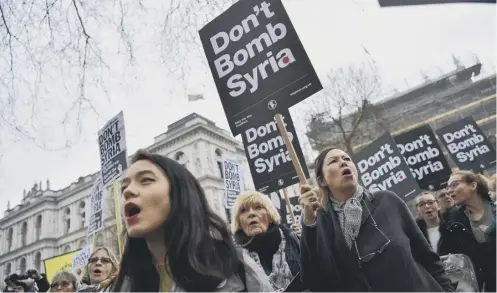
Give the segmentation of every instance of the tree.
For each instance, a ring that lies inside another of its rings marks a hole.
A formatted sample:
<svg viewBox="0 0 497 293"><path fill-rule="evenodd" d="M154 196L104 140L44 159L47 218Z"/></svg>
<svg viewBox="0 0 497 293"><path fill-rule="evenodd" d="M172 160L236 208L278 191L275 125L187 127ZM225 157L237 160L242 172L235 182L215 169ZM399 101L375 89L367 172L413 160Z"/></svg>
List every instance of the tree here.
<svg viewBox="0 0 497 293"><path fill-rule="evenodd" d="M131 66L135 65L140 46L151 45L157 52L142 52L147 56L152 55L183 85L187 84L192 65L191 60L203 60L202 48L198 36L198 29L226 9L234 0L211 0L207 1L187 0L153 1L137 0L133 1L115 0L110 1L92 0L0 0L0 131L5 131L17 138L30 140L42 148L57 148L40 138L40 133L47 129L47 125L60 128L66 135L76 138L81 129L84 116L89 113L98 114L98 104L94 99L95 93L108 93L109 77L116 74L113 63L126 63ZM47 117L47 109L55 107L59 115ZM70 146L72 140L68 139L61 147Z"/></svg>
<svg viewBox="0 0 497 293"><path fill-rule="evenodd" d="M329 71L323 84L323 91L305 102L307 106L308 128L307 135L314 149L319 150L329 146L335 146L345 150L350 154L354 154L354 146L368 140L373 140L377 129L388 129L388 123L385 118L381 117L373 102L381 97L382 91L381 79L375 66L371 64L357 64L345 68L333 69Z"/></svg>

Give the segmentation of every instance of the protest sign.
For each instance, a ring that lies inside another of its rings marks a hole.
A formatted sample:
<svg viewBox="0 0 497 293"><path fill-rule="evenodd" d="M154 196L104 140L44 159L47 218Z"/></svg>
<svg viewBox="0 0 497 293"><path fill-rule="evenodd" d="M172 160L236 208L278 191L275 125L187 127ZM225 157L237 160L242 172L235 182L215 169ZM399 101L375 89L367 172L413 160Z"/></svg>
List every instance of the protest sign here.
<svg viewBox="0 0 497 293"><path fill-rule="evenodd" d="M203 27L199 32L200 37L232 134L237 135L250 126L260 124L259 115L263 112L278 113L285 110L322 89L321 83L285 10L281 0L239 0L223 13Z"/></svg>
<svg viewBox="0 0 497 293"><path fill-rule="evenodd" d="M494 149L489 141L472 117L467 117L439 129L436 132L440 140L458 166L462 170L472 170L476 172L482 171L496 165L496 154Z"/></svg>
<svg viewBox="0 0 497 293"><path fill-rule="evenodd" d="M125 169L127 169L126 139L123 112L121 111L120 113L107 122L103 128L98 133L98 138L101 162L101 168L102 178L104 186L107 186L120 176Z"/></svg>
<svg viewBox="0 0 497 293"><path fill-rule="evenodd" d="M432 129L429 125L424 125L394 137L397 146L409 166L414 177L418 183L421 189L432 190L437 190L445 188L451 173L451 169L435 136Z"/></svg>
<svg viewBox="0 0 497 293"><path fill-rule="evenodd" d="M382 190L387 190L395 193L406 202L412 199L420 193L420 189L407 164L401 154L393 138L389 133L386 133L364 148L354 156L354 161L358 170L359 175L364 187L373 193Z"/></svg>
<svg viewBox="0 0 497 293"><path fill-rule="evenodd" d="M93 246L94 245L90 244L83 248L73 256L72 261L72 271L78 275L80 275L79 273L84 271L84 269L88 263L90 257L93 250Z"/></svg>
<svg viewBox="0 0 497 293"><path fill-rule="evenodd" d="M223 170L225 189L225 206L228 210L232 208L238 195L244 190L243 183L243 177L242 166L235 160L230 159L225 157L223 160Z"/></svg>
<svg viewBox="0 0 497 293"><path fill-rule="evenodd" d="M90 199L90 217L88 227L88 237L92 236L95 233L99 231L103 228L104 220L103 213L103 209L105 194L105 189L102 181L101 176L98 176L93 185L92 192Z"/></svg>
<svg viewBox="0 0 497 293"><path fill-rule="evenodd" d="M288 206L285 201L283 197L282 191L277 191L275 192L271 192L269 195L273 204L277 209L282 219L282 223L288 225L290 228L293 223L293 220ZM296 220L296 224L301 222L301 212L302 212L300 204L298 200L299 196L295 194L290 194L289 196L290 204Z"/></svg>
<svg viewBox="0 0 497 293"><path fill-rule="evenodd" d="M75 251L63 254L50 258L43 260L45 269L45 273L48 280L51 281L54 275L58 272L64 270L71 270L72 268L72 263L73 257L77 254L79 250Z"/></svg>
<svg viewBox="0 0 497 293"><path fill-rule="evenodd" d="M263 193L267 194L299 182L299 178L297 172L294 167L290 154L280 133L274 117L270 114L265 117L262 124L245 130L242 134L242 139L247 159L250 169L256 190ZM297 156L301 162L305 162L303 153L299 143L289 111L285 111L282 115L286 126L289 137L293 144ZM309 173L305 163L302 167L306 178L309 178Z"/></svg>

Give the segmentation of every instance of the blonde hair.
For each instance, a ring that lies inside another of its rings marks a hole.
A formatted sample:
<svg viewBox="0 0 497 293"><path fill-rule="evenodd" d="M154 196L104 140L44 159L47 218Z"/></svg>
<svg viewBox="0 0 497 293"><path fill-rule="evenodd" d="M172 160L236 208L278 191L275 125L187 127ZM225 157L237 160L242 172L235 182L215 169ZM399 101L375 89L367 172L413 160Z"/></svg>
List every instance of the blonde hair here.
<svg viewBox="0 0 497 293"><path fill-rule="evenodd" d="M108 248L104 246L100 246L100 247L95 248L92 252L89 259L91 259L97 252L101 250L105 251L108 255L110 259L112 266L112 268L108 277L103 281L99 283L99 288L106 288L118 274L119 270L119 265L116 257L114 253ZM82 282L84 283L91 284L90 273L88 269L90 263L89 262L85 268L85 272L82 278Z"/></svg>
<svg viewBox="0 0 497 293"><path fill-rule="evenodd" d="M66 270L65 270L57 272L54 276L53 276L51 281L50 284L52 284L56 281L62 278L66 278L69 279L68 281L72 282L73 287L76 293L78 291L79 285L78 278L75 274L70 271ZM51 288L50 287L49 292L53 292L52 289L54 288Z"/></svg>
<svg viewBox="0 0 497 293"><path fill-rule="evenodd" d="M497 174L493 174L488 180L488 186L490 190L491 191L495 192L497 188Z"/></svg>
<svg viewBox="0 0 497 293"><path fill-rule="evenodd" d="M257 204L261 204L267 212L268 214L270 224L275 224L279 225L281 222L281 217L278 211L273 204L270 198L266 195L256 191L246 191L241 193L240 193L236 200L235 204L232 210L232 230L234 233L241 229L240 222L240 216L243 208Z"/></svg>

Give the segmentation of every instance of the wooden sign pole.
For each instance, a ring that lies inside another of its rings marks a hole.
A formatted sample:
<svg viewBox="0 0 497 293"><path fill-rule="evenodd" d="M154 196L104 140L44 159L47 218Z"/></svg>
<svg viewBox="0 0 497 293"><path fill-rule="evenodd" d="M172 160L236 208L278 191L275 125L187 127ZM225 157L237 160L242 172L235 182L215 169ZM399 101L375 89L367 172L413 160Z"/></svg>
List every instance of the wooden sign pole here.
<svg viewBox="0 0 497 293"><path fill-rule="evenodd" d="M289 199L288 193L286 188L283 188L284 198L285 196L285 201L289 211L290 215L291 215L293 224L297 224L297 222L293 211L292 206Z"/></svg>
<svg viewBox="0 0 497 293"><path fill-rule="evenodd" d="M275 114L275 118L278 126L278 128L288 150L293 164L296 171L299 177L300 184L307 184L307 180L303 171L301 164L293 146L292 142L291 142L287 132L286 127L283 121L281 114Z"/></svg>
<svg viewBox="0 0 497 293"><path fill-rule="evenodd" d="M122 233L123 231L122 218L119 199L120 195L119 188L119 180L115 180L111 186L110 188L112 197L113 197L114 201L115 214L116 228L116 235L118 239L119 252L119 257L121 257L123 253L123 244Z"/></svg>

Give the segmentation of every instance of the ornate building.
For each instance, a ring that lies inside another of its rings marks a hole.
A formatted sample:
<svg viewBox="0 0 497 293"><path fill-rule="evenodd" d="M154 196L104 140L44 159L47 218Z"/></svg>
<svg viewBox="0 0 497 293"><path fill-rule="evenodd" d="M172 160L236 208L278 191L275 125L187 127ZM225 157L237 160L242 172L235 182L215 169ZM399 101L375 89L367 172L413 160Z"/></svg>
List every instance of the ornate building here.
<svg viewBox="0 0 497 293"><path fill-rule="evenodd" d="M3 218L0 219L0 281L9 274L15 272L23 272L27 269L34 268L42 272L44 268L42 260L61 254L77 250L87 245L87 229L89 214L89 204L91 189L97 173L81 177L66 188L56 191L51 189L48 179L44 189L41 183L35 184L29 192L25 192L21 204L6 210ZM229 132L216 126L215 123L195 113L194 113L168 126L167 132L156 137L154 143L145 149L151 152L161 154L179 161L195 175L204 189L208 200L212 208L225 219L222 161L223 156L227 156L240 162L243 166L246 189L254 189L242 144L231 136ZM96 245L105 245L117 251L117 240L113 213L114 207L112 198L108 198L105 213L105 229L97 236Z"/></svg>

